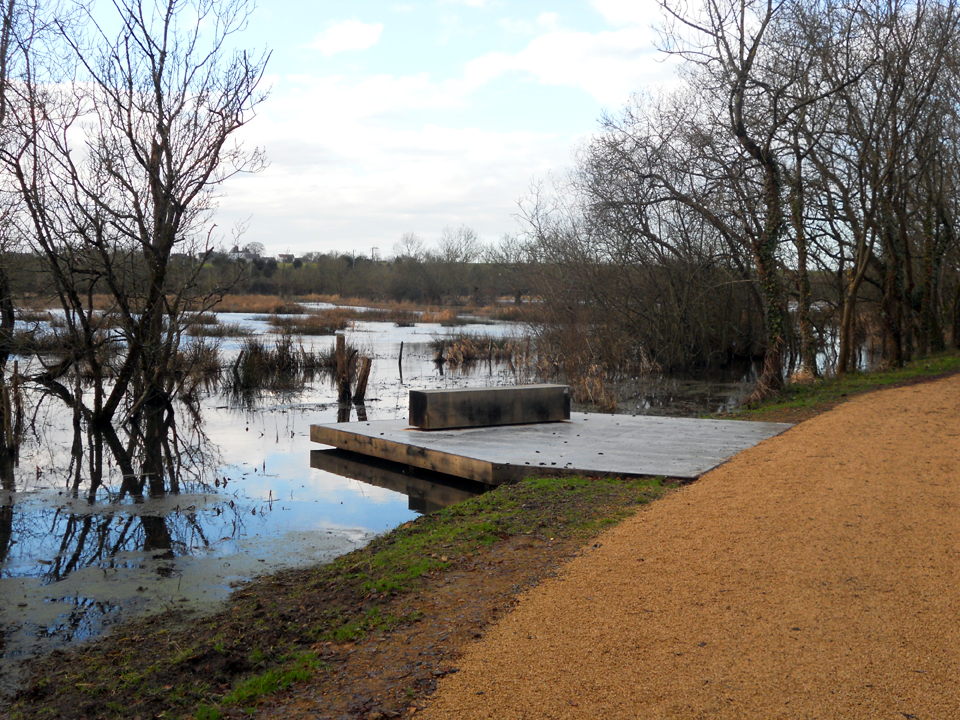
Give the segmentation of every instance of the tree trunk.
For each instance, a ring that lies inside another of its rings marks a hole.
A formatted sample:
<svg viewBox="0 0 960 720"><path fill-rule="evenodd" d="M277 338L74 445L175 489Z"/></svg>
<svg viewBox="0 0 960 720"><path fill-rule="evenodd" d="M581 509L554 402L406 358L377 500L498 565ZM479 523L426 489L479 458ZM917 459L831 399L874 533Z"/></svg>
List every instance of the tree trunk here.
<svg viewBox="0 0 960 720"><path fill-rule="evenodd" d="M797 251L797 281L798 303L797 311L799 324L801 344L801 372L810 377L815 377L819 375L816 357L817 345L810 316L811 304L811 290L808 269L808 250L804 222L804 192L802 170L802 157L799 146L795 146L796 167L794 171L795 175L791 190L791 220L794 231L794 241Z"/></svg>

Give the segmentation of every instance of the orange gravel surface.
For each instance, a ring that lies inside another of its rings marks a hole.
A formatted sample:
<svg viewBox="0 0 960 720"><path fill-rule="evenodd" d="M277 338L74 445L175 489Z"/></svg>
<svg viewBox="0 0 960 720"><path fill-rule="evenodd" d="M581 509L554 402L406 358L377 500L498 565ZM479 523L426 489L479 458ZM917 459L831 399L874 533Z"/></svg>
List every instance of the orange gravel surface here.
<svg viewBox="0 0 960 720"><path fill-rule="evenodd" d="M960 375L942 381L878 392L857 398L736 456L729 462L618 525L567 565L562 573L523 595L516 608L464 653L458 672L443 679L424 716L432 720L455 718L887 718L960 718Z"/></svg>

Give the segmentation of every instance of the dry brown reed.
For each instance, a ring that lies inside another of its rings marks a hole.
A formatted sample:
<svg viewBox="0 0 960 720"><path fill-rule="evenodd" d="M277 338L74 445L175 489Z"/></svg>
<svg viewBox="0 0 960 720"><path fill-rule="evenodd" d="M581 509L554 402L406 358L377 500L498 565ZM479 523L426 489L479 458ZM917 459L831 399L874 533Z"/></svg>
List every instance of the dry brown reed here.
<svg viewBox="0 0 960 720"><path fill-rule="evenodd" d="M436 359L441 359L452 367L457 367L481 361L511 362L520 342L512 338L495 338L488 335L461 334L449 337L442 337L433 339L430 344Z"/></svg>
<svg viewBox="0 0 960 720"><path fill-rule="evenodd" d="M304 315L274 316L269 318L269 322L281 333L308 335L332 335L350 326L349 313L337 308L329 310L324 310Z"/></svg>
<svg viewBox="0 0 960 720"><path fill-rule="evenodd" d="M15 311L15 317L17 321L28 323L45 322L50 322L53 316L48 310L42 309L35 309L19 307Z"/></svg>
<svg viewBox="0 0 960 720"><path fill-rule="evenodd" d="M224 323L218 322L215 324L209 324L191 325L185 331L186 335L194 337L240 337L252 335L252 331L247 327L239 323Z"/></svg>
<svg viewBox="0 0 960 720"><path fill-rule="evenodd" d="M448 327L460 324L466 324L465 322L461 322L456 310L452 309L440 309L434 308L423 311L418 320L423 323L436 323Z"/></svg>
<svg viewBox="0 0 960 720"><path fill-rule="evenodd" d="M177 352L174 364L177 374L192 376L198 378L207 378L219 375L223 368L218 345L216 342L210 343L201 339L188 345Z"/></svg>
<svg viewBox="0 0 960 720"><path fill-rule="evenodd" d="M361 310L353 310L351 315L354 319L372 322L392 322L398 326L407 327L414 326L419 320L419 316L417 312L398 308L369 308ZM344 308L337 308L343 310L347 310Z"/></svg>
<svg viewBox="0 0 960 720"><path fill-rule="evenodd" d="M356 307L371 310L388 312L387 320L392 320L388 311L395 311L408 318L416 317L422 313L435 315L446 310L451 311L454 318L462 313L506 321L523 319L527 306L519 307L503 301L488 305L467 304L463 305L446 304L442 310L434 304L417 303L406 300L402 301L388 300L372 300L368 298L344 297L332 295L309 294L296 297L300 303L328 303L342 307ZM424 322L437 322L437 320L424 320L420 319Z"/></svg>
<svg viewBox="0 0 960 720"><path fill-rule="evenodd" d="M251 337L244 341L241 351L232 367L231 377L226 381L228 390L235 392L245 392L255 390L288 390L301 388L314 377L315 373L332 368L333 354L306 350L301 343L295 343L291 335L281 335L272 348L257 337Z"/></svg>
<svg viewBox="0 0 960 720"><path fill-rule="evenodd" d="M496 305L483 308L476 308L475 312L478 316L488 318L492 320L506 322L523 322L527 320L529 314L525 306L506 305Z"/></svg>
<svg viewBox="0 0 960 720"><path fill-rule="evenodd" d="M368 298L348 297L344 298L336 295L309 294L297 297L298 301L304 303L327 303L343 307L353 307L368 308L373 306L379 309L390 310L400 310L408 312L415 312L425 309L425 305L404 301L382 300L373 301Z"/></svg>
<svg viewBox="0 0 960 720"><path fill-rule="evenodd" d="M306 312L305 308L300 304L276 296L260 295L226 295L212 309L217 312L231 312L277 314L298 314Z"/></svg>
<svg viewBox="0 0 960 720"><path fill-rule="evenodd" d="M219 321L215 313L211 312L202 312L198 313L184 313L183 320L185 324L196 325L216 325Z"/></svg>

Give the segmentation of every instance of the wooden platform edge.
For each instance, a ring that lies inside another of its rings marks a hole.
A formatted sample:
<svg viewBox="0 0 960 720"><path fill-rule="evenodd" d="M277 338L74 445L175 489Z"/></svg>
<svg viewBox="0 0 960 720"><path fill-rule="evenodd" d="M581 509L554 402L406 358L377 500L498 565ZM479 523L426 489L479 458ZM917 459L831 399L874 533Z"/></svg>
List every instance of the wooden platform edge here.
<svg viewBox="0 0 960 720"><path fill-rule="evenodd" d="M694 481L705 473L690 475L671 473L653 474L649 472L641 473L567 467L543 464L539 465L495 463L388 439L371 436L327 425L311 425L311 441L361 455L463 478L492 486L516 482L528 477L547 476L573 476L634 478L639 477L663 477L682 482Z"/></svg>
<svg viewBox="0 0 960 720"><path fill-rule="evenodd" d="M324 425L310 425L310 441L361 454L459 477L490 485L497 485L522 479L524 473L518 474L514 466L495 463L431 449L378 437L374 437Z"/></svg>

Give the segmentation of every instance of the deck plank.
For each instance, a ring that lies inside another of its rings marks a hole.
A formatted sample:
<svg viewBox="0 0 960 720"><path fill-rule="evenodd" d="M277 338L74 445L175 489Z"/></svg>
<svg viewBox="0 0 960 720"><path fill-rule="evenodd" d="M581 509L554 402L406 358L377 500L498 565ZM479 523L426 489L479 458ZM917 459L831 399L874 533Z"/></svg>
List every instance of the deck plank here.
<svg viewBox="0 0 960 720"><path fill-rule="evenodd" d="M409 427L405 420L395 420L318 425L311 425L311 439L317 443L490 484L499 484L538 474L571 474L672 477L693 480L741 451L790 428L790 424L641 416L572 413L569 422L425 431Z"/></svg>

